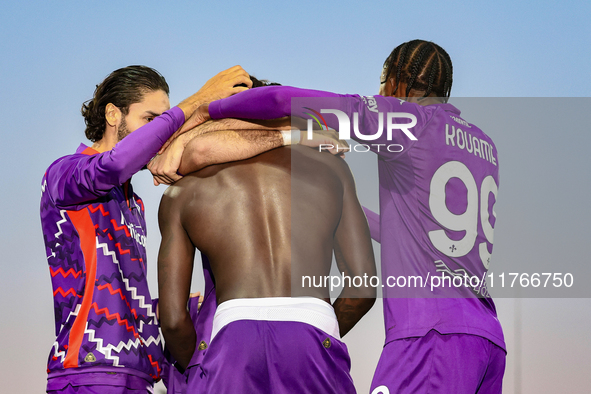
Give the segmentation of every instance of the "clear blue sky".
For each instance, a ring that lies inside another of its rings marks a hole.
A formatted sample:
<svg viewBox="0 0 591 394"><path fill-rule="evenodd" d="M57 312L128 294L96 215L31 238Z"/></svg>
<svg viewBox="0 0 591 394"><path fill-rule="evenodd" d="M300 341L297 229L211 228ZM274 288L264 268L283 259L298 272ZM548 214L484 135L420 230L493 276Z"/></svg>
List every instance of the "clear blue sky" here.
<svg viewBox="0 0 591 394"><path fill-rule="evenodd" d="M255 76L288 85L368 95L377 93L381 65L394 46L416 37L435 41L449 51L454 63L453 97L588 97L591 86L591 3L584 1L560 1L516 2L503 0L494 2L427 1L405 2L302 1L298 2L254 1L247 3L231 1L209 3L189 1L18 2L5 0L0 6L0 105L4 115L0 127L3 223L0 229L3 254L0 292L2 369L7 377L8 392L42 392L45 384L45 363L54 338L51 289L39 221L40 180L46 167L56 158L74 151L84 139L80 105L91 96L95 85L114 69L131 64L146 64L159 70L169 81L173 105L192 93L217 72L238 63ZM504 133L520 131L501 127L486 131L496 140L502 160L495 257L532 259L557 268L564 262L561 247L569 260L589 261L584 245L589 239L590 210L582 194L590 192L588 147L591 140L583 112L579 128L566 130L556 121L554 131L538 136L533 129L514 141ZM513 345L515 304L523 312L522 370L523 392L584 392L589 388L591 307L588 300L523 300L520 305L502 298L497 303L509 346ZM376 307L349 340L355 377L362 388L367 386L381 346L380 310ZM147 205L149 233L150 284L155 293L155 262L159 239L155 216L159 199L164 187L154 188L147 173L134 177L134 186ZM513 393L516 352L510 349L505 392Z"/></svg>

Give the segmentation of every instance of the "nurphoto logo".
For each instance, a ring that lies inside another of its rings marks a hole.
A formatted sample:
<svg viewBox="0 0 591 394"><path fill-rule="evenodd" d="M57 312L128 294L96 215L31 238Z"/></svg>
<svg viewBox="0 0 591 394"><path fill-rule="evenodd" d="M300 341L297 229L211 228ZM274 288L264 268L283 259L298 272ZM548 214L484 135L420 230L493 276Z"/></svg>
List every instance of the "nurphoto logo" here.
<svg viewBox="0 0 591 394"><path fill-rule="evenodd" d="M360 144L352 146L352 151L359 152L367 152L371 150L382 151L386 151L396 153L402 152L404 148L400 143L361 143L361 141L384 141L383 134L386 133L386 141L393 141L394 132L402 132L410 141L417 141L416 136L410 131L417 123L417 119L415 115L404 112L389 112L385 113L375 111L377 116L377 132L370 134L370 130L366 130L362 133L359 128L359 112L354 112L352 121L346 113L340 110L334 109L320 109L320 113L308 107L303 107L310 112L304 112L312 118L307 120L307 138L312 139L313 128L315 122L321 130L328 130L328 126L323 114L331 114L336 116L338 120L338 132L340 140L350 140L352 128L354 137ZM318 150L340 149L331 144L321 144ZM397 123L401 119L411 120L409 122Z"/></svg>

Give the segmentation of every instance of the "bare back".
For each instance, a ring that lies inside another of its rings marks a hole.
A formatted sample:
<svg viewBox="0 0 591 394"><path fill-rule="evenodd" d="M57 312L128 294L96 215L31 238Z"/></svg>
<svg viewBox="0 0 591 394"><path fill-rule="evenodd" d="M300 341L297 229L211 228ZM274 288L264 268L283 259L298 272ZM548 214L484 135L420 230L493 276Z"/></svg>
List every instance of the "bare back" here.
<svg viewBox="0 0 591 394"><path fill-rule="evenodd" d="M248 160L211 166L185 177L167 190L166 194L173 197L172 203L179 211L182 225L194 245L208 256L215 278L218 303L237 298L292 296L292 276L329 274L334 244L333 240L343 209L344 174L350 171L342 159L304 147L296 147L275 149ZM309 294L329 301L329 295L326 289L309 289Z"/></svg>

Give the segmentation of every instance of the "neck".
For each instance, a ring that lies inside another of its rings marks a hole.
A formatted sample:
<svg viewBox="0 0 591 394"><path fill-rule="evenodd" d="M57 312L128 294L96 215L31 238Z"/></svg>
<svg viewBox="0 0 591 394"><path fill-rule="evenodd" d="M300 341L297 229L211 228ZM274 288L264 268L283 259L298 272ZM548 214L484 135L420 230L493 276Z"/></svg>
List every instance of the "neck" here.
<svg viewBox="0 0 591 394"><path fill-rule="evenodd" d="M413 96L415 97L410 97L406 99L409 102L416 103L420 105L425 106L434 104L438 104L445 103L443 99L439 97L427 96L429 97L421 97Z"/></svg>
<svg viewBox="0 0 591 394"><path fill-rule="evenodd" d="M116 137L116 133L110 132L106 130L101 140L95 142L91 147L100 153L111 150L117 143L118 141Z"/></svg>

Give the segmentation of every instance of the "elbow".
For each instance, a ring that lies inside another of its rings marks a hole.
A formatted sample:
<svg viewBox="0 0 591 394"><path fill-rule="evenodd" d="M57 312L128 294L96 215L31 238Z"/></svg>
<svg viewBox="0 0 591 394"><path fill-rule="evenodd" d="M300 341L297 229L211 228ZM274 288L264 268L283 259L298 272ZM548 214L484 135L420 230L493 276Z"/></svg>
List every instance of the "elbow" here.
<svg viewBox="0 0 591 394"><path fill-rule="evenodd" d="M160 321L160 325L162 333L166 337L172 334L173 336L176 331L178 331L178 325L171 321L162 317L161 317Z"/></svg>
<svg viewBox="0 0 591 394"><path fill-rule="evenodd" d="M160 324L162 332L165 337L169 337L174 336L180 332L183 328L185 324L186 316L186 312L184 313L163 313L160 318Z"/></svg>
<svg viewBox="0 0 591 394"><path fill-rule="evenodd" d="M280 112L287 116L291 114L291 98L281 92L285 91L285 86L268 86L269 92L269 96L271 103L271 108L280 108L281 110Z"/></svg>
<svg viewBox="0 0 591 394"><path fill-rule="evenodd" d="M184 175L197 171L209 165L208 161L211 154L211 148L208 144L201 142L200 144L197 138L188 145L182 157L179 168L179 172Z"/></svg>

